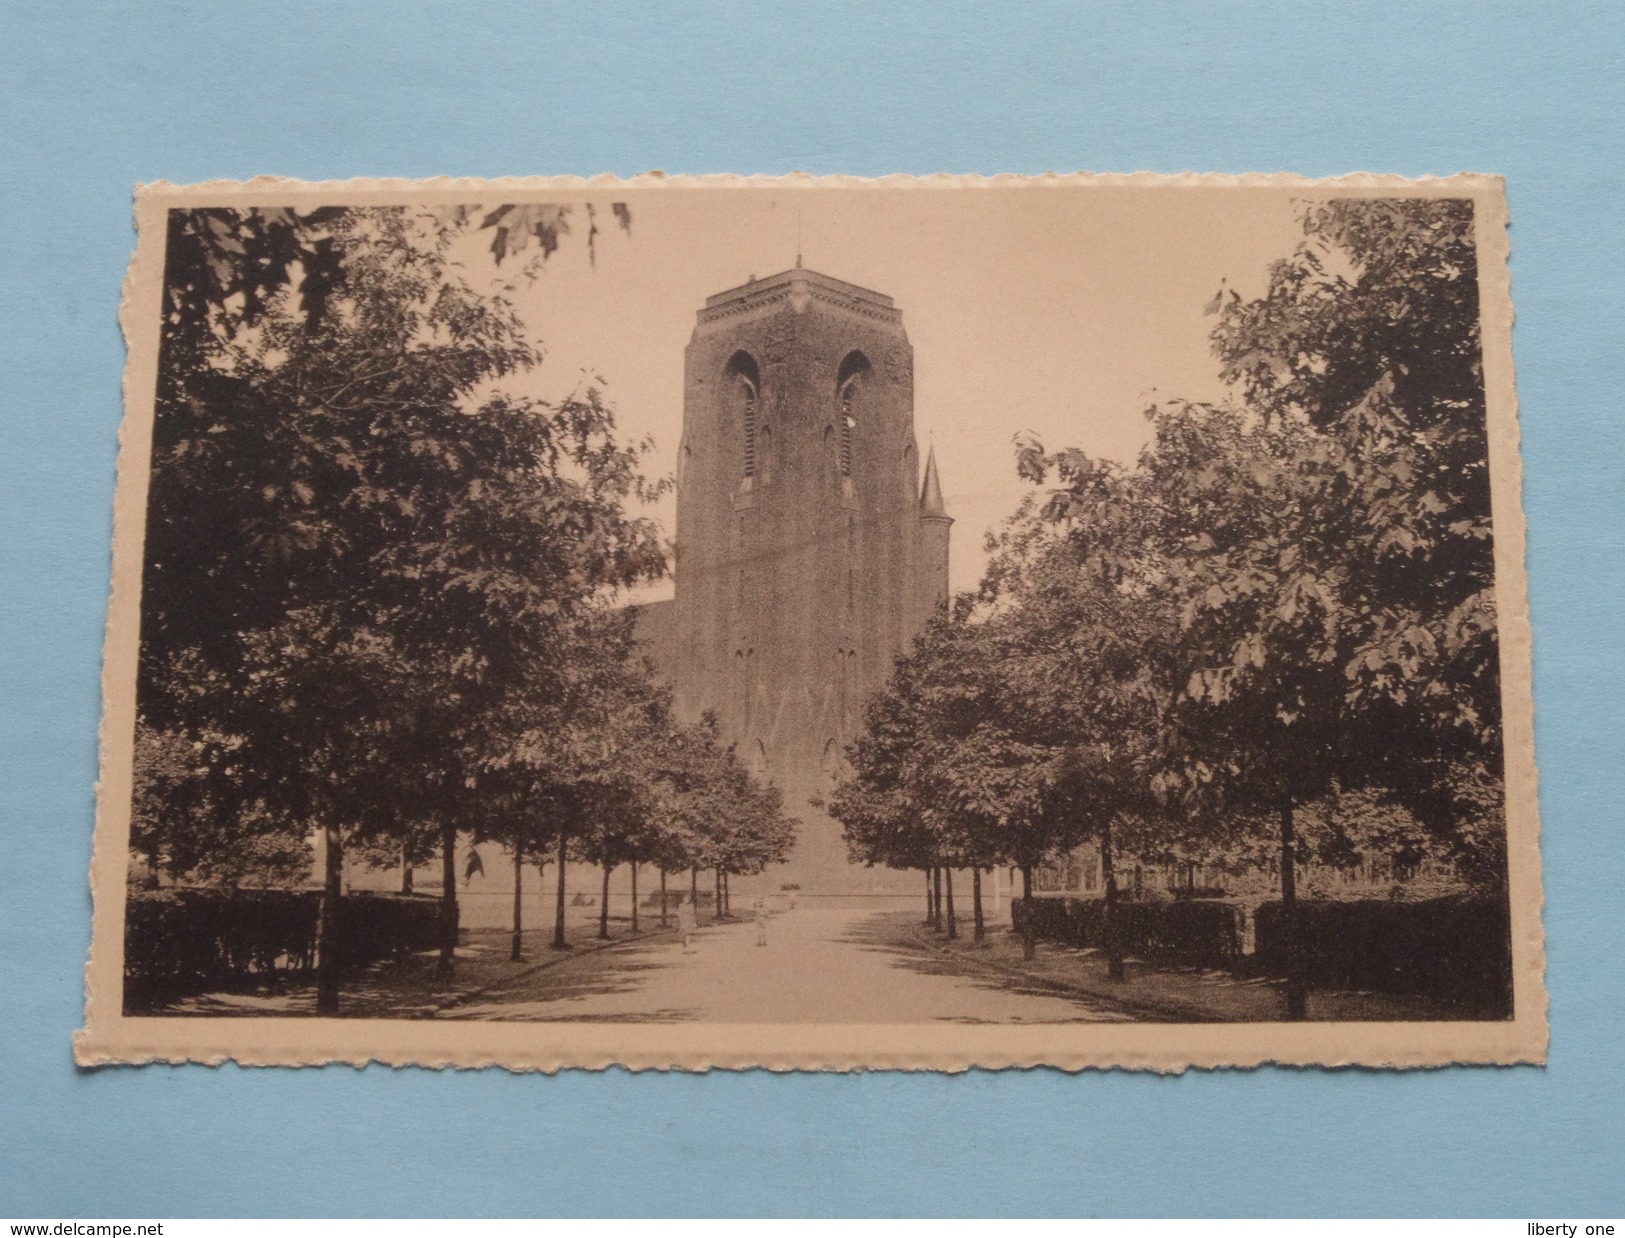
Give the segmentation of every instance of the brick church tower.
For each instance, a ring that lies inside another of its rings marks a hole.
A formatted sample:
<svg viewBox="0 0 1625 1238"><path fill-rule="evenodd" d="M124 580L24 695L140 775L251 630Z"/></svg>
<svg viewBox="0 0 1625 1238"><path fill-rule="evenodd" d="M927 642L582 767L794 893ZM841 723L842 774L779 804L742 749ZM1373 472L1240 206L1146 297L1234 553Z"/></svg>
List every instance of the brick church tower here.
<svg viewBox="0 0 1625 1238"><path fill-rule="evenodd" d="M912 354L899 311L889 297L799 267L707 298L687 349L683 430L677 469L675 600L646 607L641 619L655 662L672 680L678 716L689 721L712 709L750 768L780 788L787 812L799 821L795 854L768 881L797 883L811 895L914 893L910 876L850 865L838 824L808 801L825 799L840 772L842 748L860 731L864 699L887 681L893 662L947 598L949 529L934 458L927 460L922 481L913 427Z"/></svg>

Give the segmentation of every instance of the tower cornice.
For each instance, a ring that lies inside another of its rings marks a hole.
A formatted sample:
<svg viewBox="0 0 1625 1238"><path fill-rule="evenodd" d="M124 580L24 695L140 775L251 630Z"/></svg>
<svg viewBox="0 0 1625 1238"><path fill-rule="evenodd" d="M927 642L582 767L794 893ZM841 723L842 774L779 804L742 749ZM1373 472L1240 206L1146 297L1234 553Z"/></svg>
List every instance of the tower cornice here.
<svg viewBox="0 0 1625 1238"><path fill-rule="evenodd" d="M901 312L889 296L803 268L795 268L721 292L708 298L697 316L698 326L703 327L713 323L776 310L785 305L798 310L815 301L878 322L900 324Z"/></svg>

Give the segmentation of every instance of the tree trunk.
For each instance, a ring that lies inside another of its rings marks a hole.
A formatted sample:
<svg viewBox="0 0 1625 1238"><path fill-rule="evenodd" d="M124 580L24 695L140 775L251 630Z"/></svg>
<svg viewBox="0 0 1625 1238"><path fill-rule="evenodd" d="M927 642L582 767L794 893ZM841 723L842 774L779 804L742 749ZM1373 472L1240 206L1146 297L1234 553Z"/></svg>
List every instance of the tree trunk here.
<svg viewBox="0 0 1625 1238"><path fill-rule="evenodd" d="M952 869L945 869L946 912L947 927L946 934L947 940L954 940L958 937L956 916L953 892Z"/></svg>
<svg viewBox="0 0 1625 1238"><path fill-rule="evenodd" d="M606 862L603 867L598 937L603 940L609 940L608 922L610 877L614 865Z"/></svg>
<svg viewBox="0 0 1625 1238"><path fill-rule="evenodd" d="M1118 899L1110 823L1102 829L1100 840L1101 865L1104 890L1104 925L1105 943L1108 959L1108 977L1113 980L1124 980L1126 976L1124 956L1118 932L1116 908Z"/></svg>
<svg viewBox="0 0 1625 1238"><path fill-rule="evenodd" d="M928 927L934 925L935 907L932 886L932 879L933 867L924 868L926 907L926 914L923 924Z"/></svg>
<svg viewBox="0 0 1625 1238"><path fill-rule="evenodd" d="M630 931L635 934L639 932L639 918L637 885L638 865L637 861L632 861L630 873L631 889L631 906Z"/></svg>
<svg viewBox="0 0 1625 1238"><path fill-rule="evenodd" d="M569 949L565 934L566 865L567 831L565 820L561 815L557 839L557 851L556 864L557 868L555 921L552 948L560 950Z"/></svg>
<svg viewBox="0 0 1625 1238"><path fill-rule="evenodd" d="M1032 866L1024 863L1021 868L1023 879L1023 890L1022 899L1024 910L1023 921L1024 925L1022 938L1024 960L1033 960L1036 956L1036 927L1034 923L1033 886Z"/></svg>
<svg viewBox="0 0 1625 1238"><path fill-rule="evenodd" d="M973 877L973 894L974 940L981 943L985 938L985 924L982 897L982 869L977 866L972 869Z"/></svg>
<svg viewBox="0 0 1625 1238"><path fill-rule="evenodd" d="M546 887L546 876L547 850L541 849L534 860L538 875L538 904L540 908L545 897Z"/></svg>
<svg viewBox="0 0 1625 1238"><path fill-rule="evenodd" d="M324 825L324 885L317 929L317 1014L336 1015L339 1009L339 921L342 896L343 844L340 830L336 826Z"/></svg>
<svg viewBox="0 0 1625 1238"><path fill-rule="evenodd" d="M156 836L153 836L144 850L147 861L148 870L143 882L143 889L156 889L160 887L160 845Z"/></svg>
<svg viewBox="0 0 1625 1238"><path fill-rule="evenodd" d="M691 908L694 913L696 924L698 920L697 878L698 866L691 866L691 885L690 896Z"/></svg>
<svg viewBox="0 0 1625 1238"><path fill-rule="evenodd" d="M660 872L660 924L662 928L668 927L667 888L667 872L661 867Z"/></svg>
<svg viewBox="0 0 1625 1238"><path fill-rule="evenodd" d="M722 876L723 882L723 890L724 908L727 915L731 918L731 875L728 870L724 869Z"/></svg>
<svg viewBox="0 0 1625 1238"><path fill-rule="evenodd" d="M724 917L722 870L719 865L715 870L714 877L714 904L715 920L720 922Z"/></svg>
<svg viewBox="0 0 1625 1238"><path fill-rule="evenodd" d="M933 869L933 881L934 905L932 927L935 931L941 931L943 927L942 878L942 868L936 865Z"/></svg>
<svg viewBox="0 0 1625 1238"><path fill-rule="evenodd" d="M522 959L522 935L523 931L522 912L523 840L523 830L516 830L514 849L514 887L512 905L512 936L510 952L510 961L517 962Z"/></svg>
<svg viewBox="0 0 1625 1238"><path fill-rule="evenodd" d="M404 895L411 895L414 891L414 870L410 855L410 847L409 842L403 841L401 848L401 863L400 892Z"/></svg>
<svg viewBox="0 0 1625 1238"><path fill-rule="evenodd" d="M449 979L455 972L455 955L458 933L458 909L456 887L456 825L444 825L441 831L442 873L441 914L440 918L441 944L437 972L442 979Z"/></svg>
<svg viewBox="0 0 1625 1238"><path fill-rule="evenodd" d="M1280 816L1282 922L1286 984L1286 1020L1295 1021L1304 1019L1306 1012L1306 995L1300 972L1298 912L1296 894L1294 805L1290 794L1284 794L1281 802Z"/></svg>

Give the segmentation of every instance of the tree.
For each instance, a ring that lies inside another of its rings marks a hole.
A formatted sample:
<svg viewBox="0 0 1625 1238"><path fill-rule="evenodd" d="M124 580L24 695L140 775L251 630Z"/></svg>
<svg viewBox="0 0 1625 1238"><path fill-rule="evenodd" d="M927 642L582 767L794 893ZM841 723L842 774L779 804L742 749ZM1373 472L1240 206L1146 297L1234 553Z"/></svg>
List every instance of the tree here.
<svg viewBox="0 0 1625 1238"><path fill-rule="evenodd" d="M1007 696L1016 703L1030 738L1048 754L1042 774L1045 816L1064 822L1073 841L1093 838L1099 846L1105 886L1107 938L1111 976L1123 978L1123 959L1115 931L1114 833L1160 814L1150 787L1166 727L1170 696L1166 683L1174 626L1163 566L1146 541L1146 517L1131 474L1117 466L1065 451L1053 462L1035 440L1023 439L1018 449L1018 470L1031 480L1042 481L1053 465L1067 482L1042 505L1029 499L989 543L993 553L981 587L981 601L1005 632L1001 645Z"/></svg>
<svg viewBox="0 0 1625 1238"><path fill-rule="evenodd" d="M783 812L777 790L757 784L731 747L722 746L714 716L681 727L671 719L669 692L658 684L635 644L631 612L604 609L583 624L577 638L586 652L571 660L562 689L547 695L516 693L514 707L524 715L523 725L508 724L518 739L494 761L503 777L529 787L524 796L540 806L553 825L560 884L553 945L565 949L563 864L571 857L595 865L605 873L598 934L608 937L608 874L621 865L655 864L662 873L709 868L720 875L756 873L787 856L795 828Z"/></svg>
<svg viewBox="0 0 1625 1238"><path fill-rule="evenodd" d="M695 724L672 728L660 754L657 777L664 791L661 827L649 835L645 858L657 864L663 874L686 869L690 873L691 897L697 897L698 870L710 869L717 876L715 913L719 919L725 914L726 881L730 874L753 875L787 858L794 841L794 822L784 813L778 789L757 783L732 745L723 745L716 715L707 713Z"/></svg>
<svg viewBox="0 0 1625 1238"><path fill-rule="evenodd" d="M550 823L557 882L553 948L568 949L565 927L566 864L571 857L611 868L625 861L631 849L643 846L637 835L652 828L659 811L649 755L668 725L669 697L653 680L648 663L637 653L631 612L603 607L582 613L569 633L569 654L547 670L545 685L512 694L502 730L513 738L504 748L493 748L489 767L515 786L532 814Z"/></svg>
<svg viewBox="0 0 1625 1238"><path fill-rule="evenodd" d="M787 859L794 842L795 822L783 811L782 796L775 786L759 784L746 768L731 746L726 752L721 775L726 811L714 817L709 849L712 861L722 876L725 900L731 875L750 876L760 874L769 866Z"/></svg>
<svg viewBox="0 0 1625 1238"><path fill-rule="evenodd" d="M348 208L310 213L216 210L172 213L165 277L169 311L161 354L146 567L139 711L143 728L184 733L195 747L217 812L237 827L222 845L241 847L250 828L323 830L328 861L324 935L333 930L345 836L404 839L427 814L441 826L449 966L456 927L451 851L458 831L485 821L497 801L481 802L493 750L507 740L489 726L504 697L552 666L561 631L609 589L663 569L654 526L626 516L625 502L650 492L637 467L644 448L618 440L611 411L591 388L556 406L504 396L495 385L538 364L541 354L503 296L474 288L454 253L469 228L510 229L499 258L526 235L548 245L544 222L493 211L480 225L469 209ZM319 1008L336 1008L335 941L323 935Z"/></svg>
<svg viewBox="0 0 1625 1238"><path fill-rule="evenodd" d="M1303 208L1305 240L1291 258L1274 266L1267 294L1251 303L1232 296L1224 303L1213 339L1225 373L1251 406L1272 419L1300 417L1314 429L1329 465L1310 474L1328 547L1341 547L1346 607L1336 616L1347 637L1338 655L1350 724L1371 776L1442 836L1476 828L1482 812L1481 784L1500 780L1500 691L1488 453L1473 204L1465 199L1340 199Z"/></svg>
<svg viewBox="0 0 1625 1238"><path fill-rule="evenodd" d="M971 868L977 888L981 869L1006 861L1023 869L1030 893L1032 868L1078 841L1080 821L1063 809L1071 739L1057 742L1055 721L1031 700L1039 671L1024 633L1008 614L975 617L967 600L932 625L908 654L897 661L891 681L866 705L864 733L847 749L851 773L832 796L831 813L843 824L854 859L898 867ZM955 934L951 879L948 875L948 930Z"/></svg>
<svg viewBox="0 0 1625 1238"><path fill-rule="evenodd" d="M928 889L941 886L937 874L942 852L942 839L921 801L918 763L926 720L919 698L923 657L898 659L885 690L872 696L865 705L863 730L845 752L847 774L837 782L826 807L832 818L840 822L852 862L896 868L919 868L926 873ZM928 921L938 927L940 898L933 893Z"/></svg>
<svg viewBox="0 0 1625 1238"><path fill-rule="evenodd" d="M1154 666L1168 704L1153 783L1199 822L1239 821L1265 809L1277 815L1282 897L1290 942L1296 910L1297 810L1345 789L1375 788L1407 805L1443 835L1483 839L1475 824L1499 779L1499 723L1486 441L1470 203L1440 201L1340 200L1304 209L1305 243L1272 269L1269 291L1252 303L1222 292L1209 308L1220 315L1214 348L1245 404L1216 406L1174 402L1152 410L1153 436L1125 490L1137 515L1133 543L1178 617L1177 635ZM1048 455L1027 451L1022 466L1038 481L1053 467L1062 485L1045 509L1052 518L1097 506L1104 468L1074 451ZM1302 1017L1305 997L1295 975L1287 976L1288 1017Z"/></svg>

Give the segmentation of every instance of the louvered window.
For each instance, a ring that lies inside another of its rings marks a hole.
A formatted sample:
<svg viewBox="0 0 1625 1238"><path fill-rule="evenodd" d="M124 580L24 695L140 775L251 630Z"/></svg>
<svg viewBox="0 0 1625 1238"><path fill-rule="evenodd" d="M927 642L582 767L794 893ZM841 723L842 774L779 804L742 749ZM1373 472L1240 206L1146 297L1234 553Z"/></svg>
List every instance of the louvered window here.
<svg viewBox="0 0 1625 1238"><path fill-rule="evenodd" d="M732 355L725 370L722 396L725 413L730 418L737 414L738 420L732 423L729 433L738 433L741 452L741 475L748 480L754 478L758 471L758 437L760 417L760 372L756 362L747 352L741 350Z"/></svg>
<svg viewBox="0 0 1625 1238"><path fill-rule="evenodd" d="M853 408L855 390L855 382L849 382L841 389L839 414L840 422L839 454L841 476L850 478L852 459L852 433L855 423Z"/></svg>
<svg viewBox="0 0 1625 1238"><path fill-rule="evenodd" d="M747 379L741 378L741 385L743 389L743 418L744 438L743 457L744 461L743 472L744 477L754 477L756 469L758 406L758 394L754 385Z"/></svg>

